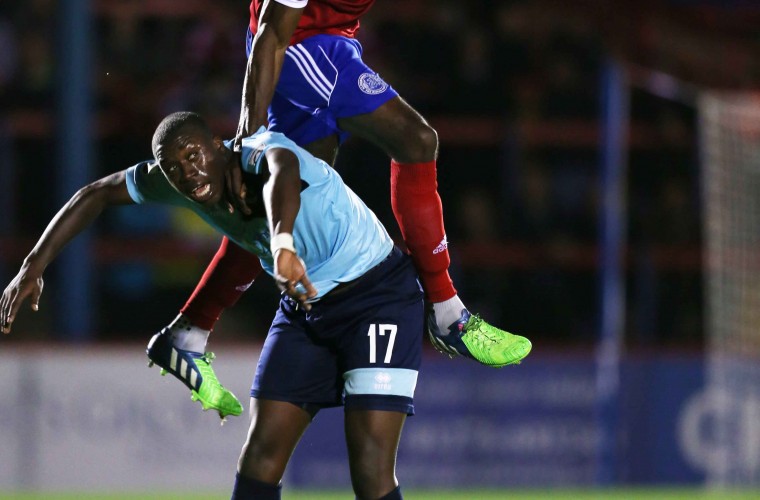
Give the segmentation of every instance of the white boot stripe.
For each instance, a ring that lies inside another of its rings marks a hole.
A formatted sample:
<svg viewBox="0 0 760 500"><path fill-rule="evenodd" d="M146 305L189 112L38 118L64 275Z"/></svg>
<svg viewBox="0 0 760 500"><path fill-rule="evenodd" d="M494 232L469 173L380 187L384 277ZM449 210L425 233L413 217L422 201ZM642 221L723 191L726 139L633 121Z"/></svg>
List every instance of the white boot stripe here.
<svg viewBox="0 0 760 500"><path fill-rule="evenodd" d="M443 340L432 334L430 334L430 339L434 346L438 348L442 352L457 356L461 354L456 350L456 349L446 344Z"/></svg>
<svg viewBox="0 0 760 500"><path fill-rule="evenodd" d="M176 350L173 348L172 349L170 363L170 368L175 371L176 371L177 359L178 354Z"/></svg>
<svg viewBox="0 0 760 500"><path fill-rule="evenodd" d="M448 348L443 341L434 335L431 334L430 337L431 340L434 345L439 351L443 351L448 352Z"/></svg>

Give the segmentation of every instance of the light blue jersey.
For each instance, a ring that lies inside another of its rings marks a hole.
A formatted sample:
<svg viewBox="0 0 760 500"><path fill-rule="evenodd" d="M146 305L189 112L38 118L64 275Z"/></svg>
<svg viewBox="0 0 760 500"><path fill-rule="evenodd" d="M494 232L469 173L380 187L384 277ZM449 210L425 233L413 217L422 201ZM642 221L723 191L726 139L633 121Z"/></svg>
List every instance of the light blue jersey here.
<svg viewBox="0 0 760 500"><path fill-rule="evenodd" d="M341 283L354 280L381 262L393 248L392 240L376 216L346 184L335 170L300 147L279 132L260 132L242 141L242 167L247 173L263 175L265 151L271 148L284 148L293 152L299 160L300 174L304 188L301 192L301 206L295 221L293 235L297 253L304 261L309 278L318 291L317 300ZM266 273L273 274L273 259L270 249L270 233L267 221L265 217L244 219L238 210L231 214L224 206L206 207L186 198L173 187L155 162L151 161L137 164L127 170L127 186L131 197L137 203L156 202L189 208L213 227L247 250L257 255Z"/></svg>

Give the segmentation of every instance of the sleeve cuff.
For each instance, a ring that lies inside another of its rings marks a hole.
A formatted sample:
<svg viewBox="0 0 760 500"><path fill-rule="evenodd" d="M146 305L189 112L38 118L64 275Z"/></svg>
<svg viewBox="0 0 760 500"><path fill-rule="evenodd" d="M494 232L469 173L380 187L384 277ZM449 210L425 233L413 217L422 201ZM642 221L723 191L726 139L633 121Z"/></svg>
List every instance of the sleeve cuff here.
<svg viewBox="0 0 760 500"><path fill-rule="evenodd" d="M276 1L276 2L289 7L294 8L303 8L307 5L308 1L309 0L273 0Z"/></svg>

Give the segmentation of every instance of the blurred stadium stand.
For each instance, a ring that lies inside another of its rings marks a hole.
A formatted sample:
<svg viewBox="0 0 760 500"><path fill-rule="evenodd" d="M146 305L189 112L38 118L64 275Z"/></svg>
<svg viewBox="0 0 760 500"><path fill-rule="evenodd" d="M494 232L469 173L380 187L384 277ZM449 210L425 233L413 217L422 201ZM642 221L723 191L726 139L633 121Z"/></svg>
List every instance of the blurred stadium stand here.
<svg viewBox="0 0 760 500"><path fill-rule="evenodd" d="M731 9L708 2L651 2L633 7L624 2L432 2L387 0L373 9L363 24L361 37L367 60L437 127L441 142L439 182L454 259L455 280L468 302L498 323L552 343L592 344L596 334L596 307L599 109L599 65L607 51L625 56L629 61L710 85L750 85L757 69L756 45L749 42L758 12L741 2ZM169 111L189 108L206 114L220 132L231 135L235 130L244 57L241 39L248 15L239 1L92 1L94 15L93 124L96 175L102 175L150 156L149 139L155 124ZM628 259L631 278L629 344L701 347L700 241L694 113L691 108L635 90L632 107L629 197L631 209ZM56 178L49 153L54 142L56 87L56 1L36 0L9 3L0 14L0 38L11 48L0 62L0 89L10 183L2 187L10 219L1 227L2 276L7 281L57 207ZM95 243L98 312L92 335L97 339L117 339L156 328L176 311L213 251L216 238L197 228L199 224L161 209L146 209L140 216L112 213L99 226ZM346 179L397 234L386 192L388 166L383 154L354 139L343 150L338 165ZM261 338L271 306L271 285L257 286L235 314ZM45 318L46 304L62 284L49 272L36 338L55 336L55 318ZM250 338L249 327L228 328L225 338ZM139 318L120 310L146 310ZM716 61L730 62L713 71ZM126 262L132 271L118 270Z"/></svg>
<svg viewBox="0 0 760 500"><path fill-rule="evenodd" d="M676 0L645 1L561 0L381 0L363 22L360 36L367 61L433 124L440 136L439 184L451 246L454 280L466 303L493 322L533 338L538 367L553 352L574 352L579 356L576 368L591 365L599 328L599 163L601 68L609 54L635 69L655 70L706 88L751 89L760 85L759 3L740 1ZM702 374L699 362L704 346L703 252L696 113L688 95L657 95L636 85L632 90L627 182L626 317L624 343L630 356L622 367L633 399L624 399L626 425L635 420L641 425L625 435L629 444L653 429L665 436L651 456L681 449L676 469L659 476L644 452L629 458L618 479L631 482L700 482L705 472L693 442L670 448L681 409L694 409ZM218 132L232 136L236 128L244 63L244 31L248 21L247 1L93 0L93 122L95 178L151 157L150 140L155 125L166 113L188 108L205 114ZM7 283L59 205L54 149L59 65L54 52L59 32L55 0L11 0L0 8L0 220L0 279ZM98 223L93 241L95 301L91 342L143 341L175 315L216 249L219 238L204 229L201 222L166 208L131 207L110 212ZM399 239L388 197L388 160L379 150L353 138L342 147L336 168ZM277 300L271 280L263 276L220 322L214 343L262 341ZM48 270L40 313L21 312L3 347L65 340L52 306L62 283L55 264ZM664 376L675 369L674 385L689 386L664 406L663 420L643 421L647 414L633 411L657 384L652 373ZM662 350L674 354L676 363L642 367L647 356ZM584 469L568 483L593 482L592 473ZM474 366L462 376L477 378ZM541 412L541 406L528 406L525 412Z"/></svg>

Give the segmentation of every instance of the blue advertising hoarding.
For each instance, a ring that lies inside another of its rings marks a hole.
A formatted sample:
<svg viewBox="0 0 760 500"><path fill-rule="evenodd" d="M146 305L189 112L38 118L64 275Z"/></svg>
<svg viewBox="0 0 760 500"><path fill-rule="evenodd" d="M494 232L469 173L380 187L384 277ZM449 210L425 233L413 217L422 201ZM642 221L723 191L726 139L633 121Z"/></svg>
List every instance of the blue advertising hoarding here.
<svg viewBox="0 0 760 500"><path fill-rule="evenodd" d="M530 357L520 366L494 370L469 361L431 357L425 359L415 395L416 416L407 419L398 456L398 477L403 484L416 487L463 487L475 485L486 487L592 486L595 479L598 432L594 409L596 394L594 365L592 355L563 355ZM630 484L700 484L706 475L689 456L689 445L708 438L709 422L702 417L683 414L693 410L689 403L700 396L704 382L703 359L697 355L685 357L663 357L627 360L623 365L619 481ZM297 449L288 471L287 483L306 487L350 487L342 423L342 409L331 409L319 414ZM694 428L684 429L685 422L702 421Z"/></svg>

